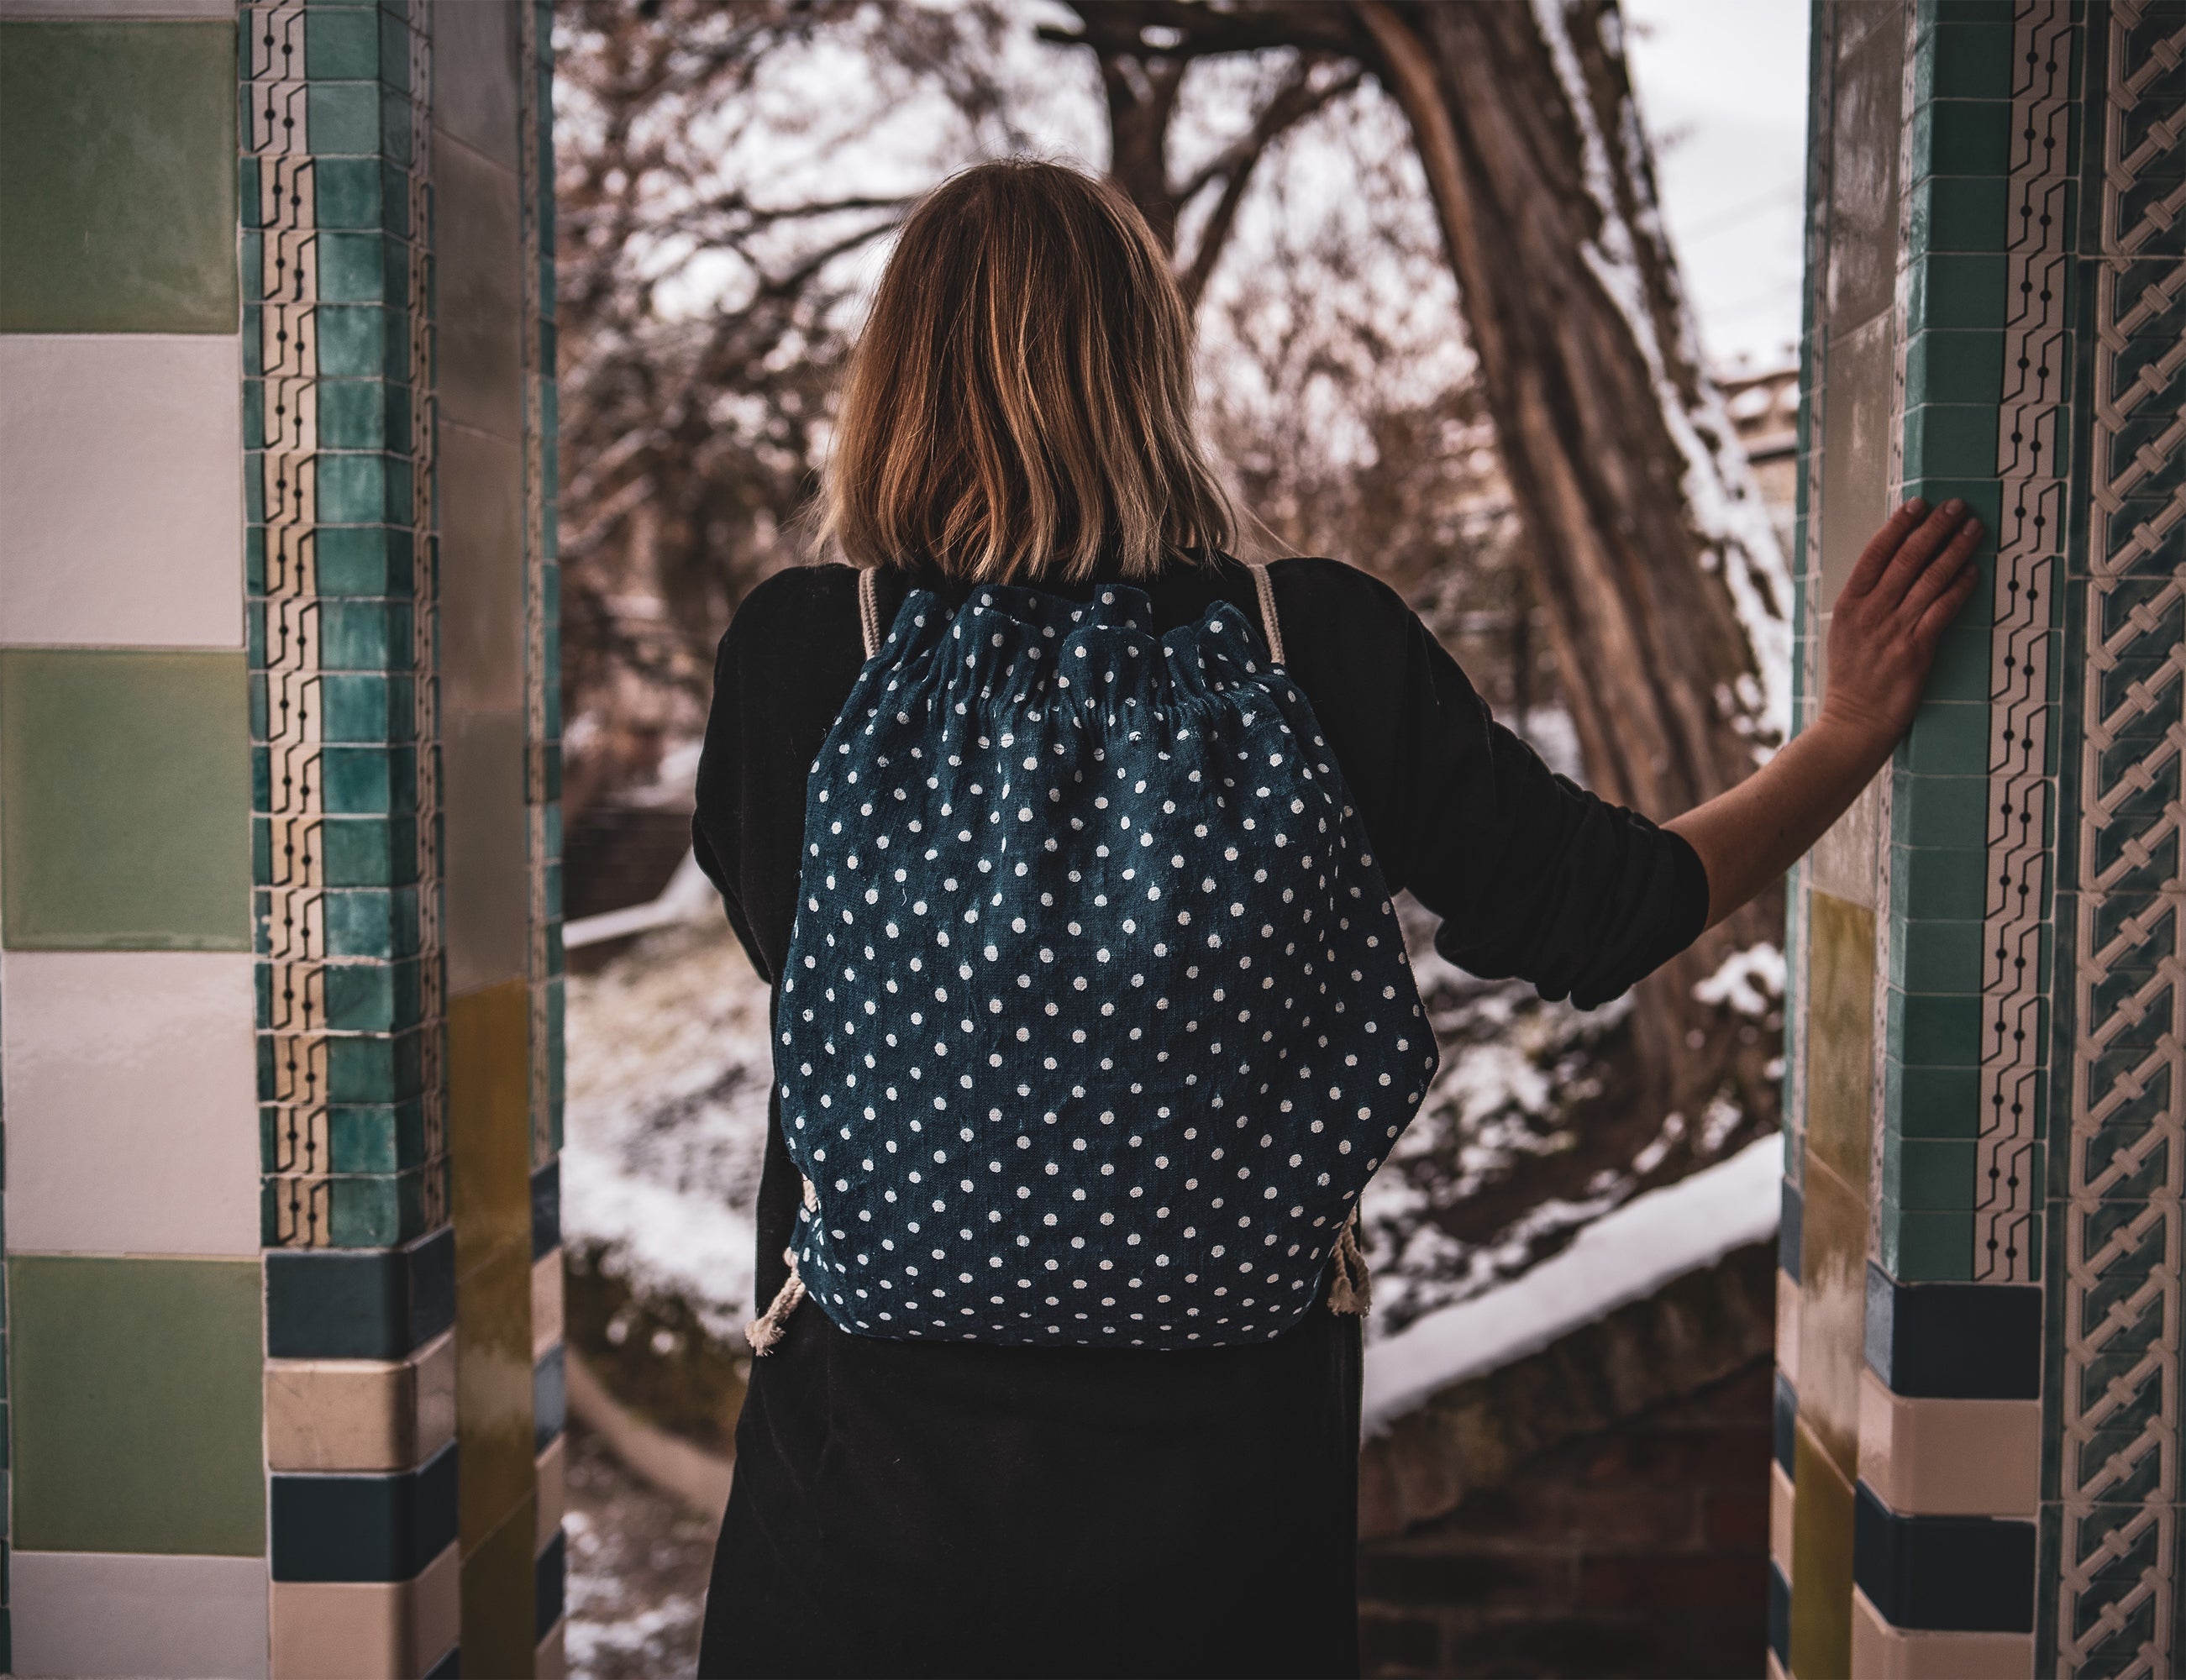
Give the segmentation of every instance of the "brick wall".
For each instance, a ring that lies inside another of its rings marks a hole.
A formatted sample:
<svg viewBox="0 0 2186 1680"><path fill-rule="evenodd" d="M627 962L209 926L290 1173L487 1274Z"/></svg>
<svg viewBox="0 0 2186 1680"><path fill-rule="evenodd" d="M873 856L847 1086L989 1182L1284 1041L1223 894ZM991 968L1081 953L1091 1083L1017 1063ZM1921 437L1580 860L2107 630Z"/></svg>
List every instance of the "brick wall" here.
<svg viewBox="0 0 2186 1680"><path fill-rule="evenodd" d="M1772 1393L1770 1362L1764 1354L1698 1392L1541 1453L1496 1485L1469 1494L1453 1510L1392 1536L1361 1543L1359 1568L1363 1668L1365 1675L1709 1677L1757 1674L1766 1645L1767 1515Z"/></svg>

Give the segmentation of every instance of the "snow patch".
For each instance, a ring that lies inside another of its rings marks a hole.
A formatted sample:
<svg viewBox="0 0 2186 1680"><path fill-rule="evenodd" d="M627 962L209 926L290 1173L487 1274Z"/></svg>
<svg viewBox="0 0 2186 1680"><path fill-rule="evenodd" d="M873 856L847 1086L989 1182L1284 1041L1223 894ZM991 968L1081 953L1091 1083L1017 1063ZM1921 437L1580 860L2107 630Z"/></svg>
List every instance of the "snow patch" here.
<svg viewBox="0 0 2186 1680"><path fill-rule="evenodd" d="M1764 1018L1784 994L1787 973L1785 955L1775 944L1765 941L1730 954L1714 972L1693 985L1693 995L1697 1000L1712 1005L1727 1005L1736 1012L1757 1019Z"/></svg>
<svg viewBox="0 0 2186 1680"><path fill-rule="evenodd" d="M1583 1226L1567 1248L1500 1288L1430 1314L1366 1349L1362 1424L1365 1434L1376 1434L1444 1388L1546 1347L1571 1332L1776 1231L1780 1215L1783 1148L1780 1134L1758 1140L1726 1162L1640 1197Z"/></svg>

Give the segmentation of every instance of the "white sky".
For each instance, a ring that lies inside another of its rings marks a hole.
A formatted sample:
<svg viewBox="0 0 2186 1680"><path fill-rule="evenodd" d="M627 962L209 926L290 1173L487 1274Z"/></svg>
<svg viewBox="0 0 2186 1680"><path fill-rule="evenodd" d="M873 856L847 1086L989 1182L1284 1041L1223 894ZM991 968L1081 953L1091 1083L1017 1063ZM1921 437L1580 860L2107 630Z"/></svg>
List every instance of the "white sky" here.
<svg viewBox="0 0 2186 1680"><path fill-rule="evenodd" d="M1799 325L1808 20L1807 0L1623 0L1632 76L1655 148L1665 214L1699 321L1706 351L1719 367L1781 365L1794 360Z"/></svg>

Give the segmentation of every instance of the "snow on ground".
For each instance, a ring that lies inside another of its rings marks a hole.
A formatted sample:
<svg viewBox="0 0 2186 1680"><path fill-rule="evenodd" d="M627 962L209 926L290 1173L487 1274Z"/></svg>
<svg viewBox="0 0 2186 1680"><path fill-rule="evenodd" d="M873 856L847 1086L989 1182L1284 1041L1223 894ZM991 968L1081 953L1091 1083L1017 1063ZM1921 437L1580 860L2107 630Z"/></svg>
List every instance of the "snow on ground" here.
<svg viewBox="0 0 2186 1680"><path fill-rule="evenodd" d="M764 1151L771 1067L767 1042L767 993L723 920L654 934L594 975L573 975L568 983L567 1094L562 1175L565 1236L572 1248L601 1247L603 1264L642 1294L678 1295L690 1302L713 1336L735 1339L750 1317L756 1239L754 1216Z"/></svg>
<svg viewBox="0 0 2186 1680"><path fill-rule="evenodd" d="M1728 1253L1774 1235L1779 1221L1783 1152L1780 1134L1759 1139L1728 1160L1643 1196L1586 1225L1564 1251L1499 1289L1426 1316L1368 1349L1365 1367L1364 1431L1373 1434L1449 1385L1509 1364Z"/></svg>

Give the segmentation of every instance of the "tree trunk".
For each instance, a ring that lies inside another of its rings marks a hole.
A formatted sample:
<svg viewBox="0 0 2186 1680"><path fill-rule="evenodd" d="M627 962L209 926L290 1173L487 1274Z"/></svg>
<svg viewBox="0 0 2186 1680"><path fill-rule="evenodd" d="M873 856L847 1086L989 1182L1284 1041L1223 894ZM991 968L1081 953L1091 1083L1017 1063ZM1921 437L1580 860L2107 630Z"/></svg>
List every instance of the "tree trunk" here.
<svg viewBox="0 0 2186 1680"><path fill-rule="evenodd" d="M1410 120L1448 249L1505 467L1535 557L1533 580L1592 787L1663 820L1740 781L1789 729L1788 570L1718 392L1702 369L1674 258L1662 235L1651 155L1631 98L1616 0L1354 0L1342 6L1244 0L1218 8L1183 0L1122 0L1079 13L1103 25L1082 37L1107 64L1118 173L1137 199L1162 200L1161 138L1174 103L1175 79L1149 80L1134 101L1112 62L1156 31L1173 59L1277 48L1354 58L1389 90ZM1746 1021L1694 997L1694 987L1738 949L1780 938L1781 894L1774 892L1710 932L1639 990L1635 1027L1651 1097L1696 1121L1696 1106L1725 1086L1755 1119L1774 1117L1774 1091L1763 1065L1774 1050Z"/></svg>
<svg viewBox="0 0 2186 1680"><path fill-rule="evenodd" d="M1674 259L1661 233L1649 152L1632 103L1614 0L1540 0L1539 4L1393 4L1362 0L1354 8L1380 75L1410 121L1450 255L1507 474L1530 535L1535 580L1590 782L1601 793L1664 820L1742 781L1788 727L1789 575L1718 395L1701 369ZM1692 988L1735 949L1780 936L1781 895L1773 893L1715 929L1640 990L1636 1023L1645 1065L1664 1100L1688 1110L1728 1080L1750 1112L1771 1102L1756 1051L1725 1011L1695 999Z"/></svg>

